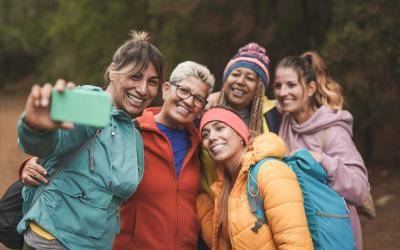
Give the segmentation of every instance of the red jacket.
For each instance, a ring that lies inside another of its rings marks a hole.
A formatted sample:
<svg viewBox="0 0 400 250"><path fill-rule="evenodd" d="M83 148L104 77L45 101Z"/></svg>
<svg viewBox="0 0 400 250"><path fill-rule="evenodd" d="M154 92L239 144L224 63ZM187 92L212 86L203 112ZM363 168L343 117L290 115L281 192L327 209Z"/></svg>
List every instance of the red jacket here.
<svg viewBox="0 0 400 250"><path fill-rule="evenodd" d="M153 116L161 111L161 107L144 109L142 116L137 118L141 128L144 147L145 165L143 178L136 191L122 206L120 211L121 217L120 234L117 233L112 250L138 249L165 250L197 249L197 244L200 228L200 223L196 210L196 199L200 184L200 164L198 156L198 146L200 139L194 123L190 123L186 128L188 132L191 145L185 157L178 180L176 178L174 159L171 145L166 136L158 129ZM23 161L18 171L20 176L26 163L31 157Z"/></svg>
<svg viewBox="0 0 400 250"><path fill-rule="evenodd" d="M200 227L200 223L196 211L196 199L200 184L200 165L198 155L198 145L200 141L196 127L192 122L186 127L191 145L184 160L178 181L176 177L175 167L172 148L168 139L158 128L154 119L154 115L160 112L161 108L149 108L144 111L142 116L137 119L141 128L144 147L145 165L143 178L136 191L121 207L121 217L120 234L116 235L113 250L130 249L150 249L154 250L161 249L165 250L184 249L197 249L197 243Z"/></svg>

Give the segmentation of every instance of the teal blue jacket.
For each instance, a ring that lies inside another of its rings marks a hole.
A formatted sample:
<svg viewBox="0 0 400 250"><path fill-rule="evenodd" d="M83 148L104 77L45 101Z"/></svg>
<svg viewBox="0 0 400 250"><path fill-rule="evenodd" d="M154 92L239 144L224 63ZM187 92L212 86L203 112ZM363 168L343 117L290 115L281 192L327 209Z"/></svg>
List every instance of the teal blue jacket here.
<svg viewBox="0 0 400 250"><path fill-rule="evenodd" d="M124 200L128 199L135 191L143 176L144 165L143 144L140 134L133 126L132 121L125 112L112 107L110 124L102 129L102 133L95 138L93 151L94 165L94 171L90 171L90 144L66 166L62 172L52 181L29 212L28 209L43 186L35 187L25 186L22 192L24 200L23 208L24 216L16 229L21 233L28 227L28 221L32 220L55 237L69 249L112 249L115 233L119 233L119 208ZM48 172L49 176L55 173L59 167L93 135L99 128L89 126L77 125L71 130L39 131L31 129L23 125L24 113L18 124L19 145L25 153L42 158L40 163ZM77 87L85 90L104 91L99 87L89 86Z"/></svg>

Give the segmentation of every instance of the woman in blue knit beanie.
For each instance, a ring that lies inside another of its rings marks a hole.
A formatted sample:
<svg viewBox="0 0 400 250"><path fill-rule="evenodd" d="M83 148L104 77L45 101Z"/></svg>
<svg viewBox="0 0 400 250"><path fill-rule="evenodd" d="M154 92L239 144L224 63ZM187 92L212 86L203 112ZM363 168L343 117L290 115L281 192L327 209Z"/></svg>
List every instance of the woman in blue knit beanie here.
<svg viewBox="0 0 400 250"><path fill-rule="evenodd" d="M209 103L206 108L207 109L216 104L221 104L229 106L235 110L241 117L249 129L258 133L262 133L273 132L277 134L279 129L279 116L276 107L276 103L269 101L265 95L265 91L268 86L270 77L269 74L269 65L270 61L264 48L255 43L251 43L241 48L240 48L236 55L229 61L224 71L223 80L223 85L220 92L212 93L208 99ZM215 170L217 165L208 155L208 153L203 149L200 156L201 160L201 187L200 192L208 193L213 198L214 196L210 187L216 180Z"/></svg>
<svg viewBox="0 0 400 250"><path fill-rule="evenodd" d="M237 53L228 63L224 71L223 78L223 85L220 92L210 95L208 108L217 103L230 106L238 112L244 120L249 129L261 133L271 132L278 133L279 127L279 120L277 111L275 107L275 103L268 100L265 93L269 83L269 65L270 61L266 53L265 49L256 43L251 43L239 49Z"/></svg>

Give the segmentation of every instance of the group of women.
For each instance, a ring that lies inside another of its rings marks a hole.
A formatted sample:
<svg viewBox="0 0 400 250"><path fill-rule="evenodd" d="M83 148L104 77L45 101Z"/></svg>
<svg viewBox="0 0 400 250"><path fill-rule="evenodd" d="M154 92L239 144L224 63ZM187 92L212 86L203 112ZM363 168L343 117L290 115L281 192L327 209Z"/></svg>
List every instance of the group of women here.
<svg viewBox="0 0 400 250"><path fill-rule="evenodd" d="M103 129L93 127L52 121L49 112L52 85L34 86L28 98L25 111L19 122L19 144L26 153L33 155L22 163L19 172L25 187L23 191L25 214L17 229L24 234L24 249L229 249L314 249L303 205L303 196L295 174L281 161L268 161L262 165L257 180L269 223L262 225L257 234L250 229L258 219L251 213L246 194L246 183L249 167L266 157L281 159L301 149L307 149L314 158L327 172L329 186L347 201L357 249L362 249L361 229L355 207L363 204L369 192L367 173L361 157L352 141L352 115L343 109L342 89L331 77L322 59L314 52L283 58L275 69L275 80L272 84L276 101L266 99L265 92L270 83L269 60L264 48L253 42L239 50L225 68L221 92L212 93L215 79L205 66L192 62L181 63L172 71L169 81L165 82L166 62L163 54L148 41L147 34L134 32L131 38L116 51L105 75L107 85L104 90L112 96L111 123ZM68 158L94 134L96 139L82 151L50 183L46 176L52 176ZM145 109L156 95L160 84L164 103L162 107ZM59 79L55 86L59 93L76 85ZM47 187L30 210L26 212L46 182ZM89 91L104 91L94 86L77 87ZM322 136L330 127L325 146L322 146ZM198 129L193 121L204 112ZM143 111L142 115L134 120L135 115Z"/></svg>

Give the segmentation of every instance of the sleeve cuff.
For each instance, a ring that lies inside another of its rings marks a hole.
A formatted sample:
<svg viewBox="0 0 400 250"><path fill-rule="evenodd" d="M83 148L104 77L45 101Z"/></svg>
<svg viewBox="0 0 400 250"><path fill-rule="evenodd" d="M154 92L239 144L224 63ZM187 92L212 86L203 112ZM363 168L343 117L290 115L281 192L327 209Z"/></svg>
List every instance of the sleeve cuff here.
<svg viewBox="0 0 400 250"><path fill-rule="evenodd" d="M21 174L22 176L22 172L24 168L26 163L32 158L34 157L32 156L29 157L22 162L19 167L18 172L18 176L20 180L22 179Z"/></svg>

